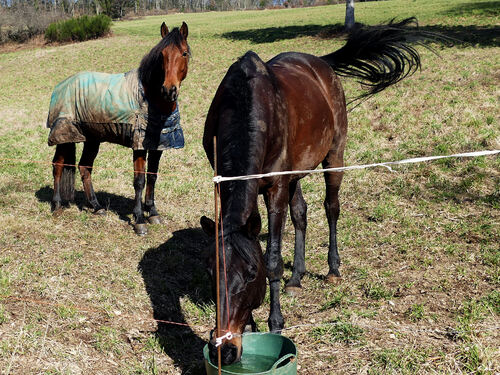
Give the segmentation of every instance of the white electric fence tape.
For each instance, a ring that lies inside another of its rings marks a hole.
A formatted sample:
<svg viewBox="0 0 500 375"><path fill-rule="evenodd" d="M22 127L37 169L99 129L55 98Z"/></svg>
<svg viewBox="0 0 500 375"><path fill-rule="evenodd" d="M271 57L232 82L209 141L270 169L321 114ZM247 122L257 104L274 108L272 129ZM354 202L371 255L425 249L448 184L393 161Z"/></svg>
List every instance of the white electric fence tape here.
<svg viewBox="0 0 500 375"><path fill-rule="evenodd" d="M387 168L392 171L390 165L396 165L422 162L440 159L451 158L470 157L474 157L498 154L500 150L487 150L485 151L469 152L450 155L422 157L386 162L352 166L331 168L324 169L306 170L287 171L264 173L266 174L256 174L230 177L216 176L212 179L217 184L225 181L244 180L256 179L283 175L302 174L322 173L327 172L339 172L343 171L368 168L381 166Z"/></svg>
<svg viewBox="0 0 500 375"><path fill-rule="evenodd" d="M231 340L233 337L233 333L229 331L226 334L220 337L216 338L215 348L221 345L222 345L224 339Z"/></svg>

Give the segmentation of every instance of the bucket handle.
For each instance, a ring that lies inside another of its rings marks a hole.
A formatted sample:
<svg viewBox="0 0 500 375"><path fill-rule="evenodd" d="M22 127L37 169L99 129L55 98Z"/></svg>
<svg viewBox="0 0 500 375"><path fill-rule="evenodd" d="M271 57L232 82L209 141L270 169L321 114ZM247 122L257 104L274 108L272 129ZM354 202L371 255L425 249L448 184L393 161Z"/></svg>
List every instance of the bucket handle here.
<svg viewBox="0 0 500 375"><path fill-rule="evenodd" d="M277 367L280 364L286 360L292 357L295 357L296 355L292 353L288 353L276 361L271 368L271 371L274 371Z"/></svg>

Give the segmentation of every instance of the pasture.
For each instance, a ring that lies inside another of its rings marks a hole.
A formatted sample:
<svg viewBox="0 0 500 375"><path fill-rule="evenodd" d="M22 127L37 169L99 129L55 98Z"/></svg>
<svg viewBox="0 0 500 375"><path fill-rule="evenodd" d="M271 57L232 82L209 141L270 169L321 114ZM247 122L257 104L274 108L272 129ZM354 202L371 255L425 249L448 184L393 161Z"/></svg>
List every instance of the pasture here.
<svg viewBox="0 0 500 375"><path fill-rule="evenodd" d="M233 61L251 48L265 60L283 51L299 51L322 56L344 45L337 31L344 20L345 4L313 8L169 15L114 23L111 38L0 54L0 374L203 374L202 349L214 324L215 309L205 268L207 240L199 225L200 216L214 216L212 172L201 145L205 116L220 81ZM500 372L500 157L468 158L394 167L394 173L382 168L346 172L341 188L338 236L343 282L337 286L324 285L323 278L327 271L328 227L323 208L324 184L322 175L307 176L301 183L308 206L308 229L306 241L306 273L301 297L280 297L287 328L283 333L298 345L300 374L492 374ZM421 47L422 71L360 104L350 112L345 164L351 165L500 148L498 85L500 78L499 1L391 0L356 4L356 21L369 24L416 15L422 28L459 39L453 47L432 43L437 55ZM99 201L107 207L107 216L95 216L85 209L81 184L77 178L77 203L55 218L50 212L53 149L47 146L46 116L53 86L77 71L124 72L137 67L143 55L159 41L162 20L171 28L187 22L193 57L178 100L186 143L185 149L165 151L160 164L155 201L165 223L151 226L146 237L137 237L133 230L132 151L120 146L103 143L94 167L93 181ZM286 277L290 277L294 236L290 220L282 243ZM267 331L268 298L253 315L261 331ZM358 83L343 79L347 99L360 93ZM262 245L265 249L267 218L263 215Z"/></svg>

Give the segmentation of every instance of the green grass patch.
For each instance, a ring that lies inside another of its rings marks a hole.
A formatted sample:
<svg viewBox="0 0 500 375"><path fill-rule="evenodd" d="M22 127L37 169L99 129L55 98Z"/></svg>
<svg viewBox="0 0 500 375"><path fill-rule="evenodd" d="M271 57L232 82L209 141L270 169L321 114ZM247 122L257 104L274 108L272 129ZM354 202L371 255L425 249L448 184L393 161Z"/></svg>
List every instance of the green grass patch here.
<svg viewBox="0 0 500 375"><path fill-rule="evenodd" d="M336 342L353 345L361 345L365 342L363 334L363 329L348 322L344 322L336 320L312 329L310 335L315 339L325 343L334 343Z"/></svg>
<svg viewBox="0 0 500 375"><path fill-rule="evenodd" d="M389 373L408 374L408 375L417 373L420 371L428 356L426 352L411 348L409 349L386 349L378 351L371 357L374 363L368 372L370 374L384 374Z"/></svg>

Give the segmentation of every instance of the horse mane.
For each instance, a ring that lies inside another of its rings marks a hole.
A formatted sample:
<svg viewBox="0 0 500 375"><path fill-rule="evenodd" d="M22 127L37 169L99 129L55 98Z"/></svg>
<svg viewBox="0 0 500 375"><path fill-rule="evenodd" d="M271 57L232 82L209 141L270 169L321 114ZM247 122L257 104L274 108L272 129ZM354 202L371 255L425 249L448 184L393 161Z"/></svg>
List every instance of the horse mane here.
<svg viewBox="0 0 500 375"><path fill-rule="evenodd" d="M225 176L233 176L260 173L263 162L265 142L264 131L259 123L259 106L254 104L260 99L256 95L254 88L257 81L263 79L268 80L267 74L268 70L264 62L253 52L249 51L231 66L223 80L219 107L218 112L220 117L216 120L217 148L221 151L218 173ZM221 184L221 197L224 201L223 208L227 215L226 222L241 228L246 222L256 204L258 192L258 179L243 181L229 181ZM214 159L212 154L208 159Z"/></svg>
<svg viewBox="0 0 500 375"><path fill-rule="evenodd" d="M179 48L184 38L177 27L170 32L154 47L142 59L138 69L139 79L144 86L154 90L158 89L159 90L164 80L163 59L162 51L169 45L173 44ZM188 52L190 55L190 49L188 44Z"/></svg>
<svg viewBox="0 0 500 375"><path fill-rule="evenodd" d="M238 256L243 259L246 264L257 269L261 255L261 253L254 251L249 251L254 248L254 240L249 238L240 231L235 231L237 232L232 232L224 236L226 243L231 243L232 247Z"/></svg>

